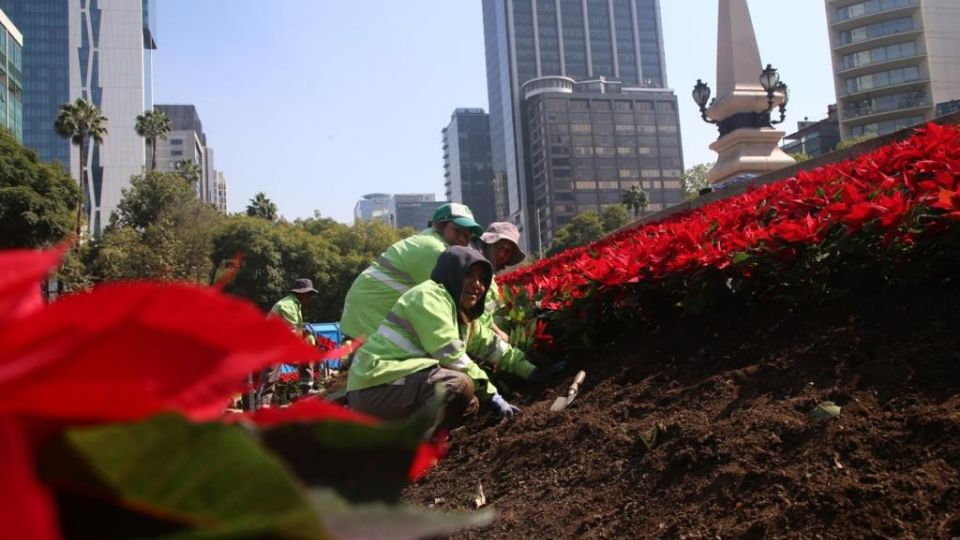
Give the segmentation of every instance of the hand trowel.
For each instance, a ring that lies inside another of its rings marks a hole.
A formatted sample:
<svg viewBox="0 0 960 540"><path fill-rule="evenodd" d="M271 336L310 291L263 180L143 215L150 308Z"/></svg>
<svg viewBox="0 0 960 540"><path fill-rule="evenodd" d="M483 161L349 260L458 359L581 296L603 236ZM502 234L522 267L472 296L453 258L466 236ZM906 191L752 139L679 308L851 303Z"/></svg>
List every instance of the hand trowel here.
<svg viewBox="0 0 960 540"><path fill-rule="evenodd" d="M579 392L580 386L583 382L585 378L585 371L581 371L578 372L568 390L566 396L562 396L557 398L550 407L550 411L559 411L565 408L575 399Z"/></svg>

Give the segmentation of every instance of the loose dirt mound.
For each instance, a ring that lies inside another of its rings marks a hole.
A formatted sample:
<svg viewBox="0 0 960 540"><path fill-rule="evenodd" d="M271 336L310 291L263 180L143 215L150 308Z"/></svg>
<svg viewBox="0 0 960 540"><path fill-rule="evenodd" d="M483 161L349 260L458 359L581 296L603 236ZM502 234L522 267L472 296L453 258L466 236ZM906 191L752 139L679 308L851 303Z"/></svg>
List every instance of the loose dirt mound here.
<svg viewBox="0 0 960 540"><path fill-rule="evenodd" d="M953 288L888 292L790 312L773 307L750 314L719 314L705 321L676 320L591 354L570 367L588 371L584 389L571 407L562 413L549 413L549 404L563 391L572 374L528 398L520 418L497 424L486 414L454 433L450 454L422 482L407 489L406 500L440 509L472 508L478 481L500 516L490 528L461 535L474 538L685 538L743 537L840 538L889 537L949 538L960 534L960 290ZM809 413L826 400L843 407L838 417L818 420Z"/></svg>

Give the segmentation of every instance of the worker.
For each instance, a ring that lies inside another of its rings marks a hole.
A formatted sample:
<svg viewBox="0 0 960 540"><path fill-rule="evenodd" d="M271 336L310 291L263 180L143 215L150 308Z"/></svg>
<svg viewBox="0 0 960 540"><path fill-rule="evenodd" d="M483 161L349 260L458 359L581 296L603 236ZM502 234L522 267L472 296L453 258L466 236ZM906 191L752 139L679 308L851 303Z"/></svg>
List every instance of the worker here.
<svg viewBox="0 0 960 540"><path fill-rule="evenodd" d="M492 265L495 274L509 266L517 265L525 259L526 255L520 247L520 233L516 226L509 222L495 222L490 224L482 235L479 241L472 244L480 250ZM485 312L481 319L481 323L491 325L494 332L505 341L509 341L507 334L501 330L496 321L496 312L503 304L498 285L493 279L485 301Z"/></svg>
<svg viewBox="0 0 960 540"><path fill-rule="evenodd" d="M347 397L350 408L387 420L407 418L431 399L438 383L446 389L446 405L440 425L448 430L460 423L463 416L476 412L481 399L501 416L512 416L520 409L506 401L477 362L482 362L525 379L537 379L556 370L553 366L542 370L528 362L521 351L512 348L476 320L484 313L483 301L493 275L492 265L475 249L453 245L446 249L438 258L429 280L410 289L399 298L377 330L357 352L348 374Z"/></svg>
<svg viewBox="0 0 960 540"><path fill-rule="evenodd" d="M302 307L309 304L318 292L313 286L311 279L301 278L295 280L288 295L276 302L271 308L269 316L278 318L286 323L294 333L303 338L311 345L315 345L315 337L304 324L302 313ZM279 365L262 370L260 378L260 402L262 406L270 407L276 385L280 378L281 369ZM315 390L313 386L313 370L311 365L298 365L300 390L304 393L313 393Z"/></svg>
<svg viewBox="0 0 960 540"><path fill-rule="evenodd" d="M341 330L347 339L370 336L374 333L393 305L402 294L414 286L428 280L439 256L449 245L467 246L473 237L479 237L484 230L475 220L468 206L456 203L448 203L437 208L427 228L415 235L393 244L355 279L347 293L341 320Z"/></svg>

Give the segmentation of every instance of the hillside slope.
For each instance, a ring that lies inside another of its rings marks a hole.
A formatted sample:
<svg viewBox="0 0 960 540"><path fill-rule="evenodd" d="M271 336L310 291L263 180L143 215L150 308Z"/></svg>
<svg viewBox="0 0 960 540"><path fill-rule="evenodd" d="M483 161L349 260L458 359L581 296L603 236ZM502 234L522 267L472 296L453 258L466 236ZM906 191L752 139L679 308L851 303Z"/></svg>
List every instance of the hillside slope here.
<svg viewBox="0 0 960 540"><path fill-rule="evenodd" d="M772 304L751 313L714 313L707 318L669 320L650 332L629 337L574 361L567 375L545 388L527 390L528 398L515 395L524 413L510 422L497 423L486 413L454 433L450 454L405 496L408 501L441 509L470 508L479 480L489 503L501 512L491 528L462 534L466 538L625 538L902 537L947 538L960 533L960 286L854 293L825 306L792 309ZM574 369L586 369L587 379L580 397L563 413L549 413L549 405L571 380ZM809 412L827 399L843 407L838 417L818 421Z"/></svg>

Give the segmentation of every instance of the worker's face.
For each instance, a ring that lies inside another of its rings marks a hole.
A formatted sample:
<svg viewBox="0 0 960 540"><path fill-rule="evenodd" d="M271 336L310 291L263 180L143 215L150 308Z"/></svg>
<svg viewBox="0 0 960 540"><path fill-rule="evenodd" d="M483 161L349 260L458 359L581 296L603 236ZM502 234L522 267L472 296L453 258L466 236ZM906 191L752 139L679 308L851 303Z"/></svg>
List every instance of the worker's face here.
<svg viewBox="0 0 960 540"><path fill-rule="evenodd" d="M514 255L518 247L512 241L505 239L500 239L494 245L494 256L496 263L498 269L505 267L507 263Z"/></svg>
<svg viewBox="0 0 960 540"><path fill-rule="evenodd" d="M307 305L311 303L315 295L314 293L296 293L299 301L303 306Z"/></svg>
<svg viewBox="0 0 960 540"><path fill-rule="evenodd" d="M467 272L464 281L461 297L460 306L462 310L468 310L472 308L483 299L486 289L484 282L485 273L481 264L474 264Z"/></svg>
<svg viewBox="0 0 960 540"><path fill-rule="evenodd" d="M466 247L470 244L473 234L470 230L459 226L451 221L447 221L442 227L440 233L444 240L449 245Z"/></svg>

